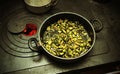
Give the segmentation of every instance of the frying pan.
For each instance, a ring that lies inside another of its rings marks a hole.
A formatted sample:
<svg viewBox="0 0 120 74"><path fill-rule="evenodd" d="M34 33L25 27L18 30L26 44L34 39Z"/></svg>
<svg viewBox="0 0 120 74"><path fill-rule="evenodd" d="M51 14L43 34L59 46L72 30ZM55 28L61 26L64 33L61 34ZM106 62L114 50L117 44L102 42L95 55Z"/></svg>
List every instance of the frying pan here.
<svg viewBox="0 0 120 74"><path fill-rule="evenodd" d="M26 7L30 12L38 14L47 12L49 10L55 6L58 2L60 0L24 0ZM43 5L43 3L44 3L44 4Z"/></svg>
<svg viewBox="0 0 120 74"><path fill-rule="evenodd" d="M54 14L50 16L46 19L44 20L39 29L38 34L38 41L37 38L30 38L28 42L28 45L30 49L34 52L42 53L40 52L41 48L48 54L48 55L57 59L67 61L74 60L78 59L82 57L92 50L93 47L95 43L96 39L96 33L101 31L103 28L103 26L101 22L97 19L91 21L91 22L87 19L81 15L73 12L61 12ZM92 40L91 42L91 46L85 53L81 54L80 55L79 57L71 58L64 58L56 56L47 51L45 47L42 45L43 41L42 42L43 35L46 30L46 28L52 24L53 23L57 22L59 19L67 19L73 21L77 21L83 24L82 27L83 25L85 29L88 33ZM34 43L36 48L33 48L35 47L31 44Z"/></svg>

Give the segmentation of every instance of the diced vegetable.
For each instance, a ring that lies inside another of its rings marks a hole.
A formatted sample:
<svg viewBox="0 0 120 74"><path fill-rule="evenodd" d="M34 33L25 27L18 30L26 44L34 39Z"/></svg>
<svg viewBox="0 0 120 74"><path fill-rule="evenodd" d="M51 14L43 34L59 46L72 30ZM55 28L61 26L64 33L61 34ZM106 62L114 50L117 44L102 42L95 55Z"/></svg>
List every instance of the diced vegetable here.
<svg viewBox="0 0 120 74"><path fill-rule="evenodd" d="M86 52L91 46L90 42L91 44L91 40L92 41L87 32L84 28L84 26L82 26L79 22L75 21L75 22L67 20L68 19L63 20L61 19L57 21L58 22L53 23L49 26L47 28L43 36L43 44L47 51L48 51L52 54L59 57L66 58L73 58L78 57L82 54Z"/></svg>

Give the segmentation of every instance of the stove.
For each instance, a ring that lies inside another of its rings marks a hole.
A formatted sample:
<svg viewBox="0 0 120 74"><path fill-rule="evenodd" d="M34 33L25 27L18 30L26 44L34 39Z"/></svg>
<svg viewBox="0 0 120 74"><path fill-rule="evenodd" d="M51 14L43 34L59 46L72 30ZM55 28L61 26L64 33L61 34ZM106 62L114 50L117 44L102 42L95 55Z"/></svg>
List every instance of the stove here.
<svg viewBox="0 0 120 74"><path fill-rule="evenodd" d="M4 51L3 52L3 54L1 51L1 57L4 63L2 64L6 70L7 72L7 70L11 71L12 70L14 71L16 68L17 70L27 68L31 66L32 67L36 66L35 65L39 66L37 64L41 65L48 64L48 63L45 59L44 61L44 57L43 57L39 59L39 54L35 52L33 52L29 49L28 44L28 39L34 37L38 38L37 37L37 33L31 36L26 35L23 33L19 33L22 31L23 31L26 25L27 24L31 23L36 25L37 27L37 32L39 28L39 27L42 22L46 17L46 14L43 18L43 16L39 16L33 15L28 12L23 8L19 8L19 9L14 10L7 13L7 16L5 13L5 18L1 19L4 21L2 21L0 34L1 34L0 39L3 41L0 41L0 48L1 46L0 50ZM13 62L13 58L14 60L14 64L16 64L19 66L18 68L12 64ZM38 61L41 59L42 60L41 63L36 63ZM9 65L8 65L6 61L9 61ZM27 65L24 63L28 63L29 62L29 64ZM21 62L21 64L17 64L19 62ZM8 67L12 67L9 69L8 68ZM32 64L30 64L30 61L32 63ZM35 62L33 61L36 61L36 62ZM2 71L1 69L0 71ZM2 58L3 57L5 58ZM35 63L33 63L32 62L33 62ZM25 64L22 64L23 63Z"/></svg>
<svg viewBox="0 0 120 74"><path fill-rule="evenodd" d="M5 22L1 23L3 24L1 31L1 38L3 41L2 40L0 44L2 48L3 49L8 53L15 56L22 57L30 57L38 55L37 53L34 53L30 51L27 44L28 43L28 39L31 37L25 35L21 33L22 34L15 34L15 32L17 32L21 31L21 29L23 30L26 24L29 23L35 23L39 28L39 24L42 22L37 18L28 14L27 16L24 12L18 11L18 13L12 12L14 13L13 15L11 14L10 16L8 15L7 14L8 18L6 18ZM37 33L36 35L33 36L36 37ZM18 25L16 26L13 25ZM10 33L11 32L13 33Z"/></svg>
<svg viewBox="0 0 120 74"><path fill-rule="evenodd" d="M33 52L29 49L28 44L28 39L33 37L38 38L38 31L41 24L46 18L55 13L63 11L73 11L82 15L89 19L91 19L98 18L97 14L92 10L91 11L91 6L93 10L95 8L94 6L92 7L89 3L92 1L88 2L87 0L83 2L82 1L76 0L76 4L73 4L74 0L68 1L69 0L65 0L66 6L65 8L63 4L64 2L65 1L60 1L58 5L54 9L49 11L49 12L42 14L33 14L28 11L25 7L24 2L21 0L10 0L12 1L8 1L6 5L1 5L4 7L2 8L0 10L1 11L0 13L2 18L0 18L0 61L0 73L10 73L14 72L19 71L35 68L42 67L46 66L46 67L50 65L54 65L54 62L49 59L49 57L47 57L45 52L41 53ZM96 42L91 52L89 54L88 53L84 59L88 59L99 56L107 54L111 51L109 45L109 44L106 39L106 36L109 30L109 26L107 26L105 25L103 30L101 32L97 33L97 37ZM26 25L27 24L34 24L35 27L36 25L36 33L33 34L29 36L27 32L27 36L24 32ZM65 68L58 70L57 71L61 72ZM71 9L69 9L69 5L70 6L72 5ZM82 2L83 3L80 5L78 4L81 2ZM79 7L79 11L78 9L77 7ZM3 2L4 4L4 1L0 1ZM103 17L102 21L104 19ZM86 61L85 61L86 63L88 62ZM79 63L78 63L78 64L82 65ZM86 6L87 3L88 5ZM89 8L90 6L90 9L87 8ZM56 68L58 67L53 67ZM73 69L72 67L71 70ZM65 70L67 71L66 68ZM75 67L74 69L76 69ZM4 8L4 11L3 9ZM102 61L103 63L103 60ZM100 62L99 63L100 65Z"/></svg>

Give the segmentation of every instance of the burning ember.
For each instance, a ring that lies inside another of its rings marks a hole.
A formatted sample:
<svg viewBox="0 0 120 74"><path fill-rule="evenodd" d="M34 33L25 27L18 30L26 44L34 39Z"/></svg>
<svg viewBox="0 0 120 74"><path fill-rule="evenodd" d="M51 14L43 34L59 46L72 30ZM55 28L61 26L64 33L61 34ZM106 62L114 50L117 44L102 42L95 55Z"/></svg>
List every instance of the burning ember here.
<svg viewBox="0 0 120 74"><path fill-rule="evenodd" d="M31 36L37 33L37 26L35 24L29 23L27 24L26 25L26 26L24 30L23 31L24 35L29 36Z"/></svg>

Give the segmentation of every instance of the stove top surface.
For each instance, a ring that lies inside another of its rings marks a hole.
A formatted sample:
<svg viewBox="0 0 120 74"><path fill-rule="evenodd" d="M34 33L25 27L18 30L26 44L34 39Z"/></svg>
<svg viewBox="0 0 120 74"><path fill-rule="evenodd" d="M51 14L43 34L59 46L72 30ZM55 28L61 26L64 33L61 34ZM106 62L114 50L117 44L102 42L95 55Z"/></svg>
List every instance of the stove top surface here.
<svg viewBox="0 0 120 74"><path fill-rule="evenodd" d="M74 0L68 1L69 0L61 1L60 1L58 5L52 10L46 13L38 15L30 13L25 7L24 2L21 0L12 0L12 2L8 1L6 5L1 5L4 7L1 7L0 12L2 18L0 18L0 58L0 67L1 65L0 72L3 73L15 71L23 70L32 68L41 67L49 65L53 65L55 63L48 58L50 57L47 57L45 52L39 54L30 50L28 46L28 39L33 37L38 38L37 34L38 32L34 35L32 36L27 36L22 33L13 33L16 32L21 32L26 24L31 23L36 24L37 28L39 29L40 25L46 18L55 13L65 11L70 11L75 12L84 16L89 20L92 19L96 19L94 18L100 19L103 23L104 24L104 28L101 32L97 33L97 38L94 46L91 52L89 53L88 53L84 59L90 59L99 56L103 55L108 54L111 52L112 52L111 47L114 48L114 45L111 43L115 43L116 39L115 41L114 37L108 37L110 36L109 32L111 32L112 35L115 31L116 34L116 28L113 33L110 30L112 26L108 25L107 24L105 21L107 20L101 16L104 14L101 14L102 11L99 11L99 9L97 9L102 7L96 6L96 3L92 2L92 0L90 1L82 1L76 0L74 5ZM106 61L108 57L104 57L106 58L106 60L102 59L96 64L101 64ZM116 58L112 58L111 60L118 59ZM113 42L109 42L112 38ZM86 64L90 62L85 61ZM66 6L63 5L64 2ZM69 6L73 6L71 7L69 9ZM120 38L118 37L117 37L118 39ZM95 13L98 12L99 12L99 13ZM78 63L79 64L82 62ZM119 40L118 42L120 42ZM98 60L97 58L96 60ZM4 4L4 1L3 2Z"/></svg>

